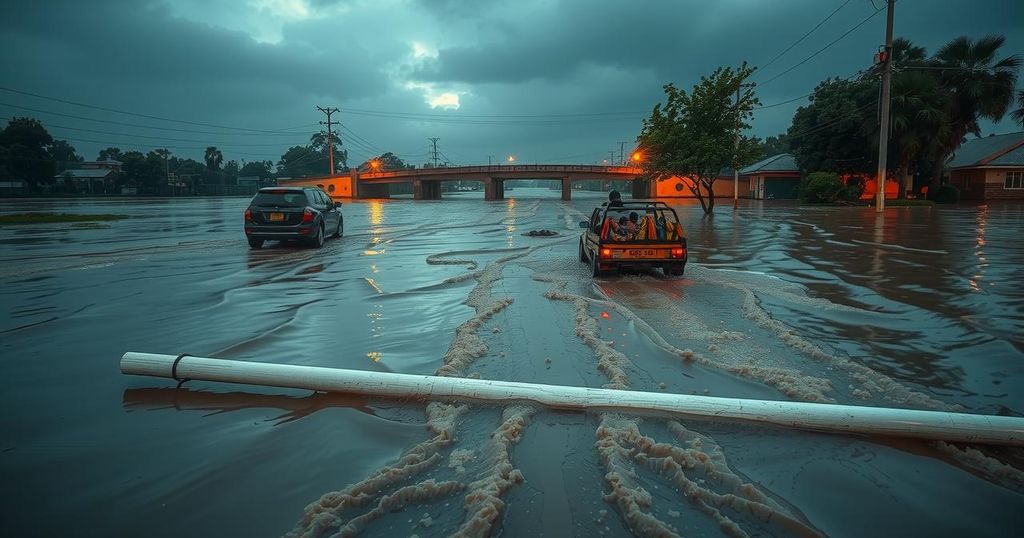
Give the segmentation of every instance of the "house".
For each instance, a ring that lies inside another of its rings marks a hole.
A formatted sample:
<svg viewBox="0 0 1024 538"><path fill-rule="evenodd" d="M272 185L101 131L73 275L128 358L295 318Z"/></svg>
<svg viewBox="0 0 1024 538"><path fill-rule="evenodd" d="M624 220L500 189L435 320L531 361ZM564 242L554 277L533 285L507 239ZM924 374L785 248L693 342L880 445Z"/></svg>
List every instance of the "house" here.
<svg viewBox="0 0 1024 538"><path fill-rule="evenodd" d="M740 183L747 185L746 195L755 199L794 199L798 198L801 173L794 156L788 153L783 153L769 157L740 170Z"/></svg>
<svg viewBox="0 0 1024 538"><path fill-rule="evenodd" d="M670 178L656 182L653 186L654 191L652 195L657 198L671 198L676 197L695 198L689 187L689 178L685 179L674 176ZM732 168L726 168L721 170L713 183L713 188L716 198L732 198L734 189L734 178ZM745 188L741 186L740 190L741 196L744 195Z"/></svg>
<svg viewBox="0 0 1024 538"><path fill-rule="evenodd" d="M996 135L970 140L962 145L949 164L950 172L950 183L960 190L961 199L970 200L1024 199L1024 131L1006 134Z"/></svg>

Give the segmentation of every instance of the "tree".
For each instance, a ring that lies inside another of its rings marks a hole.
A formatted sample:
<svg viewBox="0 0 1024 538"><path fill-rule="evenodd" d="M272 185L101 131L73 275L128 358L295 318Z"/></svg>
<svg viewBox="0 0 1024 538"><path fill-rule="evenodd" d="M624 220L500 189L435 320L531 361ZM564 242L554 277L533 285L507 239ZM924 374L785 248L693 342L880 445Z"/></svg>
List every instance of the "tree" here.
<svg viewBox="0 0 1024 538"><path fill-rule="evenodd" d="M761 149L765 156L773 156L782 153L786 153L790 151L790 146L789 141L785 133L782 133L776 136L768 136L761 145Z"/></svg>
<svg viewBox="0 0 1024 538"><path fill-rule="evenodd" d="M103 161L106 160L115 160L120 161L123 154L119 148L113 147L109 147L105 149L99 151L97 160Z"/></svg>
<svg viewBox="0 0 1024 538"><path fill-rule="evenodd" d="M208 170L213 171L218 171L223 160L223 153L214 146L210 146L205 149L204 159Z"/></svg>
<svg viewBox="0 0 1024 538"><path fill-rule="evenodd" d="M325 164L324 170L329 170L328 141L328 133L321 131L311 135L309 147L323 156ZM341 149L342 143L341 138L335 133L331 133L330 140L333 144L334 148L334 152L335 170L329 172L335 174L338 170L347 169L347 159L348 155L347 150ZM321 176L324 173L320 172Z"/></svg>
<svg viewBox="0 0 1024 538"><path fill-rule="evenodd" d="M17 117L10 120L5 129L0 132L0 147L4 148L2 168L6 169L6 175L11 178L25 180L29 190L35 190L40 183L53 184L56 168L53 158L47 150L55 141L38 120L33 118Z"/></svg>
<svg viewBox="0 0 1024 538"><path fill-rule="evenodd" d="M63 172L84 160L81 156L78 156L74 147L64 140L54 140L52 144L48 147L48 152L55 162L56 169L58 174Z"/></svg>
<svg viewBox="0 0 1024 538"><path fill-rule="evenodd" d="M272 176L272 170L273 162L269 160L265 161L254 161L245 163L241 168L239 172L239 176L256 176L262 179Z"/></svg>
<svg viewBox="0 0 1024 538"><path fill-rule="evenodd" d="M811 96L809 104L798 108L786 137L800 167L805 171L831 171L840 173L872 175L876 161L876 152L871 143L872 131L876 129L877 83L873 81L855 80L827 79L818 84Z"/></svg>
<svg viewBox="0 0 1024 538"><path fill-rule="evenodd" d="M753 109L759 102L750 87L742 88L738 103L734 103L736 91L753 70L744 63L738 68L720 67L693 87L689 94L670 83L665 86L666 102L655 105L650 117L644 121L642 131L636 140L645 157L642 161L643 176L658 181L674 177L687 178L686 184L700 202L706 215L713 214L715 198L712 185L722 169L728 166L742 166L750 163L760 150L752 139L741 137L738 150L735 143L742 129L748 128Z"/></svg>
<svg viewBox="0 0 1024 538"><path fill-rule="evenodd" d="M915 163L921 160L941 160L940 152L941 148L940 140L948 134L950 125L944 113L945 96L944 91L939 82L930 72L912 70L897 74L892 81L892 91L890 120L892 134L890 138L891 154L894 158L889 163L889 168L895 167L896 177L903 182L900 192L901 199L911 188L909 171ZM874 138L877 147L877 133Z"/></svg>
<svg viewBox="0 0 1024 538"><path fill-rule="evenodd" d="M1024 90L1020 90L1017 95L1017 109L1011 115L1012 118L1024 128Z"/></svg>
<svg viewBox="0 0 1024 538"><path fill-rule="evenodd" d="M397 170L414 168L415 166L405 163L402 159L390 152L386 152L381 155L366 161L359 165L358 169L363 171L370 170Z"/></svg>
<svg viewBox="0 0 1024 538"><path fill-rule="evenodd" d="M237 184L237 180L239 173L240 168L238 162L235 160L230 160L225 164L223 173L225 180L226 184Z"/></svg>
<svg viewBox="0 0 1024 538"><path fill-rule="evenodd" d="M951 154L962 144L968 132L980 136L979 119L984 118L999 122L1012 104L1018 71L1022 60L1014 54L997 60L997 56L1005 41L1005 36L989 35L974 41L964 36L953 39L939 50L933 58L934 67L939 67L939 79L947 94L945 113L949 128L940 139L940 158L934 161L930 192L936 192L941 182L943 165Z"/></svg>

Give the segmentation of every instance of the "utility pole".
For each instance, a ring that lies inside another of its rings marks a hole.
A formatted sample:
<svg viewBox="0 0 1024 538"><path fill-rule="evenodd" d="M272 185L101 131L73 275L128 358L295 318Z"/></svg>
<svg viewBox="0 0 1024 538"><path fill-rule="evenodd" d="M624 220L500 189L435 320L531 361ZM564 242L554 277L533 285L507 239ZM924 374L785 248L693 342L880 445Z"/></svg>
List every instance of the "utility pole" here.
<svg viewBox="0 0 1024 538"><path fill-rule="evenodd" d="M878 167L876 179L876 212L884 212L888 143L890 116L890 90L893 42L894 0L887 0L887 17L886 38L883 61L880 132L878 154Z"/></svg>
<svg viewBox="0 0 1024 538"><path fill-rule="evenodd" d="M738 83L736 91L736 99L735 103L736 119L736 133L734 149L734 159L733 163L734 173L734 210L738 209L738 199L739 171L738 154L740 138L740 116L739 105L741 89L745 87L753 87L754 83Z"/></svg>
<svg viewBox="0 0 1024 538"><path fill-rule="evenodd" d="M433 146L433 162L434 168L437 168L438 155L437 148L437 143L440 138L438 137L432 137L427 139L432 142Z"/></svg>
<svg viewBox="0 0 1024 538"><path fill-rule="evenodd" d="M327 122L322 121L318 122L322 125L326 125L328 132L328 141L327 139L329 158L329 175L334 176L336 169L334 163L333 131L332 128L333 124L340 123L331 121L331 117L334 112L339 112L339 108L333 108L329 107L325 108L318 106L316 108L327 115Z"/></svg>
<svg viewBox="0 0 1024 538"><path fill-rule="evenodd" d="M626 142L620 141L619 144L620 144L619 161L618 161L620 165L625 165L624 154L624 146Z"/></svg>
<svg viewBox="0 0 1024 538"><path fill-rule="evenodd" d="M614 159L614 150L610 150L612 151L609 151L609 157L608 161L609 165L614 165L615 160Z"/></svg>

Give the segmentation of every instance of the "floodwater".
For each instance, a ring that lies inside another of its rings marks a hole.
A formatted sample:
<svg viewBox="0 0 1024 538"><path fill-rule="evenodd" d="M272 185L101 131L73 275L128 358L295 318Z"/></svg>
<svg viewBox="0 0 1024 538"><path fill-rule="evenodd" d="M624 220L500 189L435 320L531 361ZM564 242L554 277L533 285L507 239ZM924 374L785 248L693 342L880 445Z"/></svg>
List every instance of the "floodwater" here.
<svg viewBox="0 0 1024 538"><path fill-rule="evenodd" d="M689 237L690 263L681 279L641 273L592 279L577 255L578 224L601 199L587 192L564 204L556 191L522 188L496 203L470 192L435 201L390 200L344 203L346 235L317 250L282 244L251 252L240 231L244 199L5 201L0 212L44 211L127 214L131 219L107 223L1 227L0 458L2 535L167 536L297 535L436 536L462 535L555 536L703 535L708 536L1004 536L1017 534L1024 519L1024 455L1015 450L811 433L742 424L661 417L552 411L521 404L494 406L383 400L262 387L143 378L120 375L117 362L126 350L369 370L763 399L785 399L1021 416L1024 412L1024 205L889 209L883 216L861 208L808 208L747 201L736 213L724 203L713 220L702 219L697 205L678 207ZM522 233L541 228L561 232L558 237L526 237Z"/></svg>

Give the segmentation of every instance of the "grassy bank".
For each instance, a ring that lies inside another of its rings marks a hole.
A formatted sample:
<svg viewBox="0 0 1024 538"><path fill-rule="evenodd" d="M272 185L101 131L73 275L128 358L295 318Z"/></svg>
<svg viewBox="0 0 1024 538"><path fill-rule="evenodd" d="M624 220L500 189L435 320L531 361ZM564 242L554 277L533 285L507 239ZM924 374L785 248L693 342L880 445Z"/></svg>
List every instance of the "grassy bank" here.
<svg viewBox="0 0 1024 538"><path fill-rule="evenodd" d="M128 218L128 215L106 214L75 214L53 213L22 213L18 214L0 215L0 225L27 224L53 223L96 222L105 221L114 221Z"/></svg>

